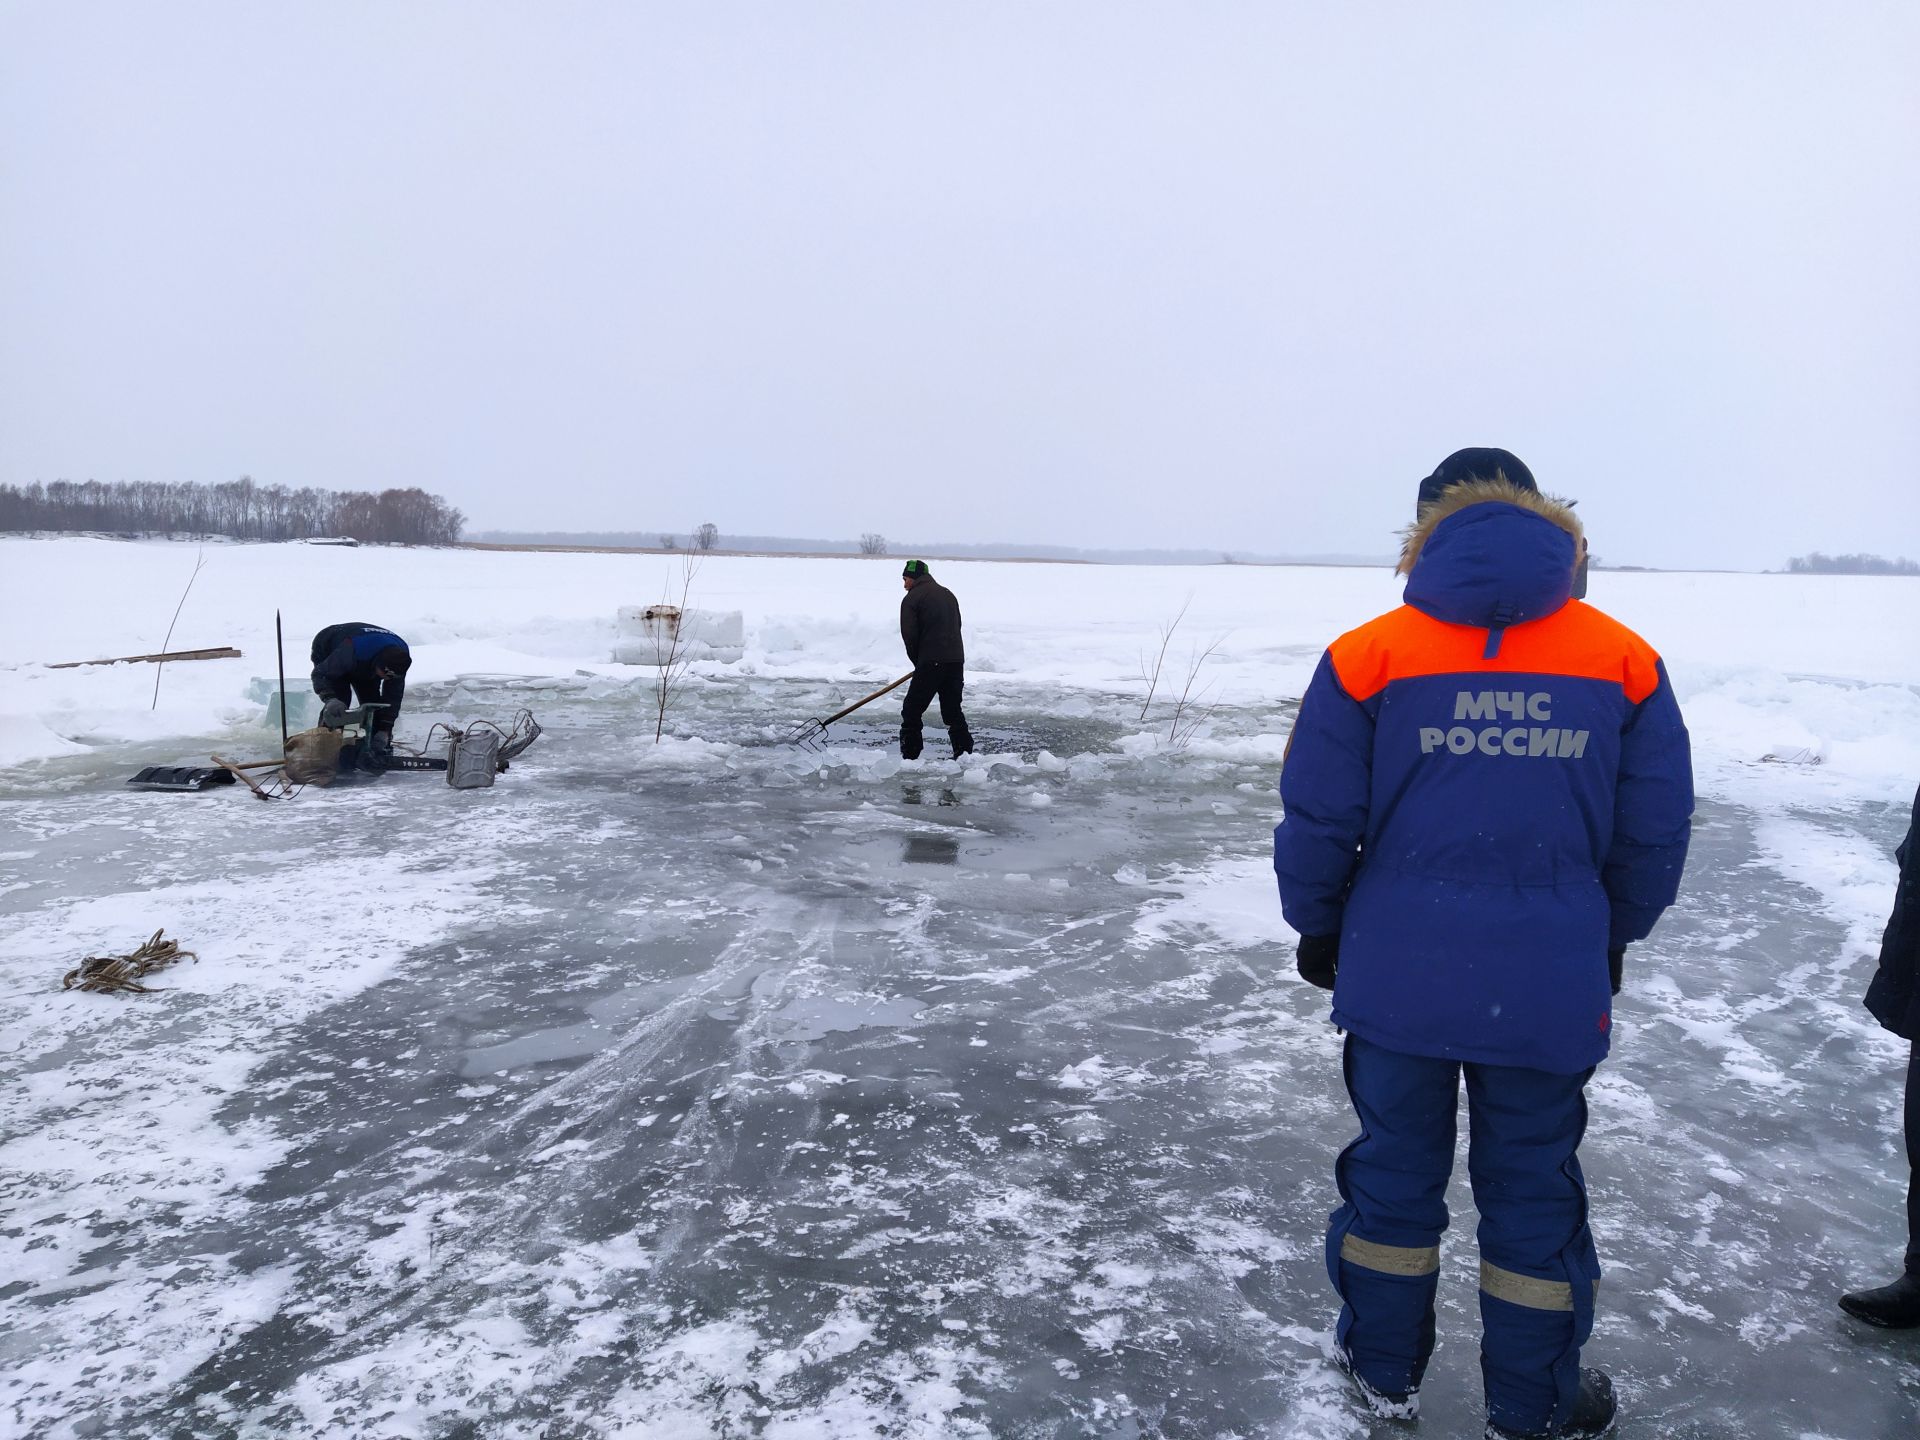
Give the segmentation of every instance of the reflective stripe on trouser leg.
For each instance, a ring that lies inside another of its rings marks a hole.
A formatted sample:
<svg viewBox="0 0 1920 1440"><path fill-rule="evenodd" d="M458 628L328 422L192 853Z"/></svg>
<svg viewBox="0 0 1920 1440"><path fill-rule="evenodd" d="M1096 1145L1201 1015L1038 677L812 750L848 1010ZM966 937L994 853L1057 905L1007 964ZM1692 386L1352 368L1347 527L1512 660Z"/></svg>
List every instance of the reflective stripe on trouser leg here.
<svg viewBox="0 0 1920 1440"><path fill-rule="evenodd" d="M1361 1239L1349 1231L1341 1238L1340 1259L1376 1272L1412 1278L1422 1277L1436 1273L1439 1268L1439 1246L1413 1247L1385 1245Z"/></svg>
<svg viewBox="0 0 1920 1440"><path fill-rule="evenodd" d="M1466 1069L1471 1121L1469 1167L1480 1212L1482 1364L1489 1418L1504 1429L1520 1433L1546 1432L1567 1418L1577 1397L1580 1350L1591 1332L1599 1268L1587 1219L1586 1191L1576 1152L1587 1122L1583 1085L1591 1072L1573 1075L1469 1064Z"/></svg>
<svg viewBox="0 0 1920 1440"><path fill-rule="evenodd" d="M1331 1217L1325 1252L1330 1279L1344 1301L1335 1338L1362 1379L1385 1395L1417 1390L1434 1345L1434 1300L1438 1282L1438 1241L1447 1224L1445 1189L1453 1158L1458 1080L1454 1062L1400 1054L1349 1035L1344 1051L1344 1074L1362 1130L1336 1161L1336 1181L1344 1203Z"/></svg>
<svg viewBox="0 0 1920 1440"><path fill-rule="evenodd" d="M1480 1267L1480 1290L1491 1297L1530 1309L1570 1313L1575 1309L1571 1283L1564 1281L1543 1279L1506 1270L1483 1260Z"/></svg>

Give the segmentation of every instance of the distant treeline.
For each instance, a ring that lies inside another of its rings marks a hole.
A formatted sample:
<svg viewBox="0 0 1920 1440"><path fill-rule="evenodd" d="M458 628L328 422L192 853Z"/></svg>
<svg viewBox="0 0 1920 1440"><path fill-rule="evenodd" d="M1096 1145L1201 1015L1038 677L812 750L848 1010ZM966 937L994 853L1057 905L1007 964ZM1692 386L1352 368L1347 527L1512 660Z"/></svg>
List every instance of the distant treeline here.
<svg viewBox="0 0 1920 1440"><path fill-rule="evenodd" d="M1788 563L1788 573L1805 574L1895 575L1920 575L1920 563L1904 558L1893 559L1867 554L1827 555L1817 551L1808 555L1792 558Z"/></svg>
<svg viewBox="0 0 1920 1440"><path fill-rule="evenodd" d="M58 481L24 486L0 485L0 531L100 532L181 537L226 536L241 540L276 541L347 536L363 542L425 545L457 543L466 517L440 497L416 488L391 489L376 493L258 485L249 477L218 484L139 482Z"/></svg>

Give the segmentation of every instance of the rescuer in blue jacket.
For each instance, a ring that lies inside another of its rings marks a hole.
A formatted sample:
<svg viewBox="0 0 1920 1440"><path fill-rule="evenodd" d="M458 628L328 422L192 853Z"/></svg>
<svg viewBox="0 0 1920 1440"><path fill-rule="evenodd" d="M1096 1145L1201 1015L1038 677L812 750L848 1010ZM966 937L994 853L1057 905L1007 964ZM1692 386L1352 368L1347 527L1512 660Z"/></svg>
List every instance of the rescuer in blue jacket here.
<svg viewBox="0 0 1920 1440"><path fill-rule="evenodd" d="M1362 1130L1335 1165L1341 1201L1327 1234L1327 1268L1343 1303L1337 1330L1338 1355L1377 1413L1410 1417L1435 1337L1434 1308L1461 1073L1470 1115L1469 1166L1479 1221L1482 1359L1490 1438L1596 1436L1610 1427L1616 1407L1607 1375L1580 1367L1599 1272L1577 1152L1587 1119L1583 1086L1606 1053L1625 947L1645 938L1678 891L1693 803L1688 736L1660 657L1634 633L1573 596L1586 542L1570 507L1540 494L1527 468L1505 450L1457 451L1425 481L1398 568L1407 578L1403 606L1334 641L1304 694L1283 768L1274 861L1285 918L1301 935L1296 959L1303 978L1333 991L1332 1020L1346 1031L1344 1075Z"/></svg>

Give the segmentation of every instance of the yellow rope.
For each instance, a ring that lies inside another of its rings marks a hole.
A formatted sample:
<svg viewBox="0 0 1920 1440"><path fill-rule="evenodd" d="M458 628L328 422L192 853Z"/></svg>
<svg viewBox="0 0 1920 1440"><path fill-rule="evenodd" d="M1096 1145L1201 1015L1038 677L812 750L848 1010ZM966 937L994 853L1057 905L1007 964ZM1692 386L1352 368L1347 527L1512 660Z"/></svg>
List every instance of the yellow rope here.
<svg viewBox="0 0 1920 1440"><path fill-rule="evenodd" d="M129 955L114 957L89 957L63 977L63 989L77 988L85 992L98 993L126 992L151 993L151 988L137 983L149 974L168 967L184 958L197 959L195 952L182 950L177 942L163 939L163 930L157 930L148 941Z"/></svg>

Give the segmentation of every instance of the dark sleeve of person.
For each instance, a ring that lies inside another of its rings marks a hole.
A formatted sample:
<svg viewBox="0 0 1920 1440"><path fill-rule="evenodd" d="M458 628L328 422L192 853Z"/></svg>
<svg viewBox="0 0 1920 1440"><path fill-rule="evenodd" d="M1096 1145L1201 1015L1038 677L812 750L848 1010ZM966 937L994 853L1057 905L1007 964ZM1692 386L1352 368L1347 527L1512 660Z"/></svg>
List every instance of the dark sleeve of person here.
<svg viewBox="0 0 1920 1440"><path fill-rule="evenodd" d="M921 632L920 606L916 603L920 586L903 595L901 606L901 635L909 662L918 666Z"/></svg>
<svg viewBox="0 0 1920 1440"><path fill-rule="evenodd" d="M344 705L351 705L352 697L347 680L354 666L353 643L351 637L332 647L323 657L316 660L311 679L313 690L323 701L337 699Z"/></svg>
<svg viewBox="0 0 1920 1440"><path fill-rule="evenodd" d="M1920 794L1917 794L1908 834L1896 852L1899 869L1894 902L1884 934L1878 969L1865 998L1866 1007L1886 1029L1911 1040L1920 1040Z"/></svg>

